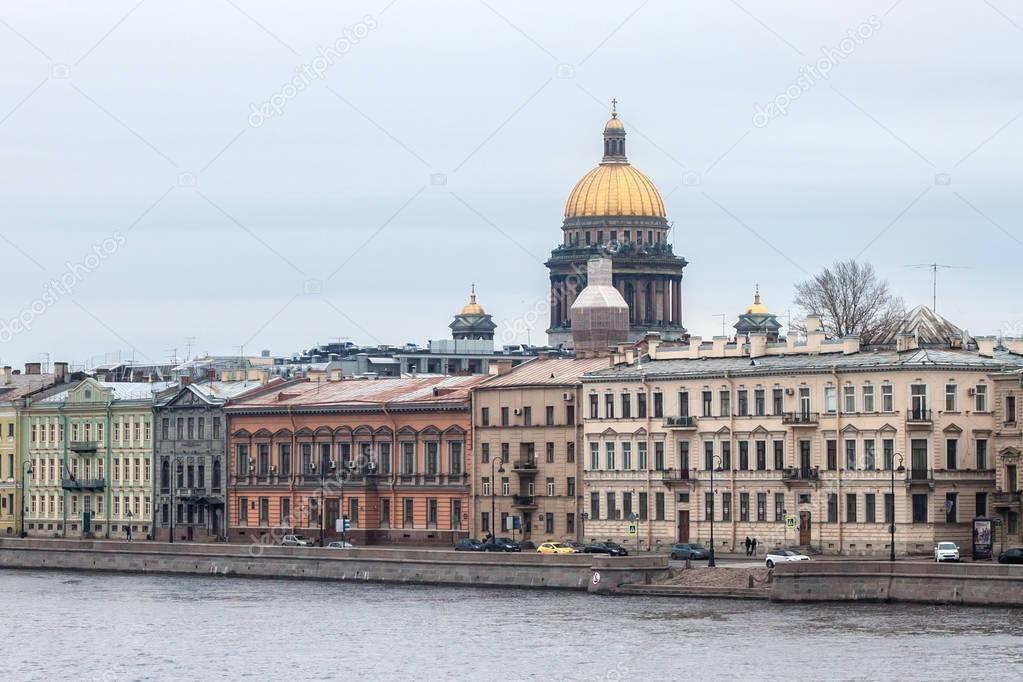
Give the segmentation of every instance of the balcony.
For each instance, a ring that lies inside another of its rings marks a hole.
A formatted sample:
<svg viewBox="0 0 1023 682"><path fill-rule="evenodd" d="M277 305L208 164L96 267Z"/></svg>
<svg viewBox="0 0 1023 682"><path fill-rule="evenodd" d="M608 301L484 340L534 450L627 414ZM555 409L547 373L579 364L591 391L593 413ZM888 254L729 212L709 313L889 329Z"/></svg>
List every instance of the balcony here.
<svg viewBox="0 0 1023 682"><path fill-rule="evenodd" d="M80 454L95 454L99 448L99 443L95 441L71 441L69 444L69 449L73 452Z"/></svg>
<svg viewBox="0 0 1023 682"><path fill-rule="evenodd" d="M525 459L513 463L513 469L517 474L530 476L535 475L538 471L538 466L536 458L532 459Z"/></svg>
<svg viewBox="0 0 1023 682"><path fill-rule="evenodd" d="M1016 491L1014 492L996 492L991 495L992 501L992 505L996 508L1000 508L1019 507L1021 502L1021 491Z"/></svg>
<svg viewBox="0 0 1023 682"><path fill-rule="evenodd" d="M662 482L668 487L683 486L696 486L696 479L692 477L691 473L696 471L691 472L689 469L670 469L658 472L652 472L656 474L660 473Z"/></svg>
<svg viewBox="0 0 1023 682"><path fill-rule="evenodd" d="M819 413L807 412L788 412L782 414L782 423L786 425L801 426L808 426L810 427L817 426L819 422Z"/></svg>
<svg viewBox="0 0 1023 682"><path fill-rule="evenodd" d="M106 484L104 479L82 479L62 478L62 488L71 491L96 491L105 489Z"/></svg>
<svg viewBox="0 0 1023 682"><path fill-rule="evenodd" d="M805 482L810 482L819 480L819 471L817 468L795 467L782 469L782 479L784 483Z"/></svg>
<svg viewBox="0 0 1023 682"><path fill-rule="evenodd" d="M665 428L685 430L692 430L697 429L696 418L692 416L674 416L665 418L663 424Z"/></svg>
<svg viewBox="0 0 1023 682"><path fill-rule="evenodd" d="M918 408L912 408L906 414L906 421L907 427L926 428L932 426L932 412L930 409Z"/></svg>
<svg viewBox="0 0 1023 682"><path fill-rule="evenodd" d="M537 505L535 496L529 495L512 495L512 505L514 508L527 510L531 509L535 509Z"/></svg>

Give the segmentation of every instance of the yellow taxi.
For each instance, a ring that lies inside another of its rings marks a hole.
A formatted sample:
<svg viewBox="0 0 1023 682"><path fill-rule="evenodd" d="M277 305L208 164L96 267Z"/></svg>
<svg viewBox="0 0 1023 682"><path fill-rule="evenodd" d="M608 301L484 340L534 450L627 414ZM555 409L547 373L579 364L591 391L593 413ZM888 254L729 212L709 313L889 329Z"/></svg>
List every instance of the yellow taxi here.
<svg viewBox="0 0 1023 682"><path fill-rule="evenodd" d="M576 550L570 546L559 542L547 542L540 544L536 551L541 554L568 554L575 553Z"/></svg>

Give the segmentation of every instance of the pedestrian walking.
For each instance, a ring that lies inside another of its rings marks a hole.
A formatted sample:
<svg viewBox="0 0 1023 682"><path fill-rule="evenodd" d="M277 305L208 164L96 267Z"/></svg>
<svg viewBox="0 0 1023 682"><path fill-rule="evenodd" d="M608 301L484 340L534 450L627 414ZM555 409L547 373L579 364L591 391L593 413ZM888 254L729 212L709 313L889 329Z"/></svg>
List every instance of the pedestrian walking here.
<svg viewBox="0 0 1023 682"><path fill-rule="evenodd" d="M754 537L751 542L751 554L752 556L756 556L757 544L758 544L756 538Z"/></svg>
<svg viewBox="0 0 1023 682"><path fill-rule="evenodd" d="M746 556L750 556L751 552L752 542L750 537L746 536L744 541L745 549Z"/></svg>

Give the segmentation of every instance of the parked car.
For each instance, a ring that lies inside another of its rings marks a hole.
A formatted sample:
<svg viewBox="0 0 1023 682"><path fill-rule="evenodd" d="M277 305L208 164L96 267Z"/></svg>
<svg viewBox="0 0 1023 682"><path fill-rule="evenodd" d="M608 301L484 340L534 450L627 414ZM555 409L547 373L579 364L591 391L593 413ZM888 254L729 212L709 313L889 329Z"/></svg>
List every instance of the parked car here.
<svg viewBox="0 0 1023 682"><path fill-rule="evenodd" d="M576 551L571 547L565 544L557 542L546 542L539 545L535 552L542 554L572 554Z"/></svg>
<svg viewBox="0 0 1023 682"><path fill-rule="evenodd" d="M584 548L584 553L605 554L611 556L627 556L629 552L623 547L610 541L596 542L591 543Z"/></svg>
<svg viewBox="0 0 1023 682"><path fill-rule="evenodd" d="M936 562L952 561L955 562L960 562L960 555L958 546L953 542L939 542L934 549L934 558Z"/></svg>
<svg viewBox="0 0 1023 682"><path fill-rule="evenodd" d="M709 551L701 545L692 543L677 543L671 547L670 559L675 560L696 559L703 560L709 559Z"/></svg>
<svg viewBox="0 0 1023 682"><path fill-rule="evenodd" d="M484 551L493 552L521 552L521 546L509 538L492 538L483 543Z"/></svg>
<svg viewBox="0 0 1023 682"><path fill-rule="evenodd" d="M537 545L533 542L529 540L526 540L518 544L520 545L520 549L524 551L529 550L533 550L537 549Z"/></svg>
<svg viewBox="0 0 1023 682"><path fill-rule="evenodd" d="M300 534L288 534L283 536L281 544L284 546L312 546L313 541Z"/></svg>
<svg viewBox="0 0 1023 682"><path fill-rule="evenodd" d="M1001 553L998 558L999 563L1006 564L1023 564L1023 548L1011 548Z"/></svg>
<svg viewBox="0 0 1023 682"><path fill-rule="evenodd" d="M332 541L327 544L327 548L334 549L346 549L355 547L351 542L346 541L336 540L337 541Z"/></svg>
<svg viewBox="0 0 1023 682"><path fill-rule="evenodd" d="M573 548L577 553L582 553L585 549L585 545L576 541L570 540L566 540L561 543Z"/></svg>
<svg viewBox="0 0 1023 682"><path fill-rule="evenodd" d="M477 539L471 538L462 538L457 541L454 546L454 551L484 551L484 544Z"/></svg>
<svg viewBox="0 0 1023 682"><path fill-rule="evenodd" d="M767 551L765 562L766 567L773 568L776 564L797 561L808 561L811 557L788 549L772 549Z"/></svg>

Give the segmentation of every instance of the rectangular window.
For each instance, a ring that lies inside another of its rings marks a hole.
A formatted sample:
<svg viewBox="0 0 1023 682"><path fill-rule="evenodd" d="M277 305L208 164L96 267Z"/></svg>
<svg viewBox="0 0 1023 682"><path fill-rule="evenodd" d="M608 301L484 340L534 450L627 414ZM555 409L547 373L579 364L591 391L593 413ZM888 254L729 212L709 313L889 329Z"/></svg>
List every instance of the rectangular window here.
<svg viewBox="0 0 1023 682"><path fill-rule="evenodd" d="M590 470L600 470L599 459L599 444L595 442L590 442Z"/></svg>
<svg viewBox="0 0 1023 682"><path fill-rule="evenodd" d="M748 441L742 440L738 442L739 450L739 470L745 471L749 469L749 454Z"/></svg>
<svg viewBox="0 0 1023 682"><path fill-rule="evenodd" d="M867 413L871 413L875 411L874 392L874 386L869 384L862 386L862 398L863 412Z"/></svg>
<svg viewBox="0 0 1023 682"><path fill-rule="evenodd" d="M622 493L624 494L622 499L623 503L622 508L623 514L623 518L627 519L631 519L633 511L632 506L632 493L627 491Z"/></svg>
<svg viewBox="0 0 1023 682"><path fill-rule="evenodd" d="M566 463L575 463L575 443L571 441L566 443Z"/></svg>
<svg viewBox="0 0 1023 682"><path fill-rule="evenodd" d="M726 390L719 390L719 416L724 417L731 416L730 397L730 391Z"/></svg>
<svg viewBox="0 0 1023 682"><path fill-rule="evenodd" d="M837 441L833 439L829 439L825 441L826 447L826 470L833 471L837 470Z"/></svg>
<svg viewBox="0 0 1023 682"><path fill-rule="evenodd" d="M1011 424L1016 423L1016 400L1015 396L1010 395L1005 397L1005 422Z"/></svg>
<svg viewBox="0 0 1023 682"><path fill-rule="evenodd" d="M416 470L416 443L409 441L405 441L401 443L401 474L406 475L413 475Z"/></svg>
<svg viewBox="0 0 1023 682"><path fill-rule="evenodd" d="M481 482L481 489L482 496L487 497L491 495L490 485L490 481L489 477L482 477Z"/></svg>
<svg viewBox="0 0 1023 682"><path fill-rule="evenodd" d="M605 396L605 418L610 419L615 419L615 397L613 393L606 393Z"/></svg>
<svg viewBox="0 0 1023 682"><path fill-rule="evenodd" d="M627 419L631 419L631 396L628 392L624 392L621 397L622 409L622 418Z"/></svg>
<svg viewBox="0 0 1023 682"><path fill-rule="evenodd" d="M553 426L555 418L554 413L554 406L545 406L545 423L549 426Z"/></svg>
<svg viewBox="0 0 1023 682"><path fill-rule="evenodd" d="M764 416L766 411L765 398L765 391L762 389L755 389L754 394L754 412L756 416Z"/></svg>
<svg viewBox="0 0 1023 682"><path fill-rule="evenodd" d="M249 471L250 460L249 453L249 446L246 444L238 444L236 447L236 470L239 476L249 476Z"/></svg>
<svg viewBox="0 0 1023 682"><path fill-rule="evenodd" d="M749 522L749 493L743 492L740 495L740 521Z"/></svg>
<svg viewBox="0 0 1023 682"><path fill-rule="evenodd" d="M663 471L665 468L664 443L659 441L654 443L654 469L658 471Z"/></svg>
<svg viewBox="0 0 1023 682"><path fill-rule="evenodd" d="M510 479L507 477L502 477L501 483L502 485L502 490L501 494L504 496L510 496Z"/></svg>
<svg viewBox="0 0 1023 682"><path fill-rule="evenodd" d="M864 442L864 469L870 471L876 469L875 452L875 439L866 439Z"/></svg>
<svg viewBox="0 0 1023 682"><path fill-rule="evenodd" d="M843 412L848 413L855 413L856 409L856 391L854 385L845 385L843 388Z"/></svg>
<svg viewBox="0 0 1023 682"><path fill-rule="evenodd" d="M912 494L912 523L927 523L928 519L927 507L928 507L928 494Z"/></svg>
<svg viewBox="0 0 1023 682"><path fill-rule="evenodd" d="M709 440L704 442L704 470L710 470L714 468L714 442Z"/></svg>
<svg viewBox="0 0 1023 682"><path fill-rule="evenodd" d="M575 533L575 513L570 512L566 514L566 530L567 534L571 535Z"/></svg>
<svg viewBox="0 0 1023 682"><path fill-rule="evenodd" d="M978 517L983 517L987 516L987 493L976 493L975 498L975 515Z"/></svg>
<svg viewBox="0 0 1023 682"><path fill-rule="evenodd" d="M570 426L575 426L575 409L574 405L566 405L566 424Z"/></svg>
<svg viewBox="0 0 1023 682"><path fill-rule="evenodd" d="M714 511L713 507L714 503L714 497L712 492L705 492L704 511L704 520L709 521L714 518Z"/></svg>
<svg viewBox="0 0 1023 682"><path fill-rule="evenodd" d="M509 408L506 406L501 408L501 426L508 426L510 422L509 414L510 416Z"/></svg>
<svg viewBox="0 0 1023 682"><path fill-rule="evenodd" d="M213 433L213 439L221 439L221 421L220 417L213 417L212 427Z"/></svg>
<svg viewBox="0 0 1023 682"><path fill-rule="evenodd" d="M620 518L616 506L616 493L612 491L606 492L607 519L613 519L611 520Z"/></svg>
<svg viewBox="0 0 1023 682"><path fill-rule="evenodd" d="M838 496L834 493L829 493L827 500L827 521L830 523L837 523L838 519Z"/></svg>
<svg viewBox="0 0 1023 682"><path fill-rule="evenodd" d="M884 522L889 525L894 523L894 496L890 493L884 493Z"/></svg>
<svg viewBox="0 0 1023 682"><path fill-rule="evenodd" d="M883 384L881 387L881 412L894 412L894 387L890 384Z"/></svg>
<svg viewBox="0 0 1023 682"><path fill-rule="evenodd" d="M708 390L704 390L702 393L702 417L708 417L712 416L712 392Z"/></svg>
<svg viewBox="0 0 1023 682"><path fill-rule="evenodd" d="M858 521L857 514L857 497L855 493L846 494L846 523L855 523Z"/></svg>
<svg viewBox="0 0 1023 682"><path fill-rule="evenodd" d="M615 448L615 444L611 442L607 442L605 445L605 462L607 470L614 470L616 467Z"/></svg>
<svg viewBox="0 0 1023 682"><path fill-rule="evenodd" d="M647 397L645 392L639 392L637 395L637 417L644 420L647 416Z"/></svg>
<svg viewBox="0 0 1023 682"><path fill-rule="evenodd" d="M689 399L689 395L688 391L679 391L678 395L679 399L679 416L685 417L690 415Z"/></svg>
<svg viewBox="0 0 1023 682"><path fill-rule="evenodd" d="M278 445L278 474L282 477L289 477L291 473L291 443L282 443Z"/></svg>
<svg viewBox="0 0 1023 682"><path fill-rule="evenodd" d="M836 387L832 386L826 386L824 389L824 412L829 413L835 413L837 409Z"/></svg>
<svg viewBox="0 0 1023 682"><path fill-rule="evenodd" d="M956 470L958 467L958 439L946 439L946 468L949 470Z"/></svg>
<svg viewBox="0 0 1023 682"><path fill-rule="evenodd" d="M489 463L490 459L490 443L481 443L481 463Z"/></svg>
<svg viewBox="0 0 1023 682"><path fill-rule="evenodd" d="M773 466L775 470L780 470L784 468L784 442L781 440L773 440L773 455L774 461Z"/></svg>
<svg viewBox="0 0 1023 682"><path fill-rule="evenodd" d="M248 498L244 497L239 497L239 524L244 526L248 524L248 513L249 507ZM119 498L115 497L114 500L114 514L116 517L119 513Z"/></svg>
<svg viewBox="0 0 1023 682"><path fill-rule="evenodd" d="M161 418L161 437L164 441L169 439L169 418ZM115 424L115 435L116 433L116 422ZM116 440L116 434L115 437Z"/></svg>
<svg viewBox="0 0 1023 682"><path fill-rule="evenodd" d="M987 386L983 384L980 384L975 387L975 412L984 412L988 411L987 390Z"/></svg>
<svg viewBox="0 0 1023 682"><path fill-rule="evenodd" d="M772 414L776 416L782 415L784 410L784 393L782 388L774 388L772 391Z"/></svg>
<svg viewBox="0 0 1023 682"><path fill-rule="evenodd" d="M953 383L949 383L945 385L945 406L944 408L946 412L954 412L958 411L958 396L957 385Z"/></svg>
<svg viewBox="0 0 1023 682"><path fill-rule="evenodd" d="M463 441L448 441L448 473L452 476L461 476L464 471ZM553 450L551 446L551 455ZM553 444L548 445L553 446Z"/></svg>
<svg viewBox="0 0 1023 682"><path fill-rule="evenodd" d="M886 438L882 440L883 456L883 468L886 470L890 470L894 468L894 439Z"/></svg>
<svg viewBox="0 0 1023 682"><path fill-rule="evenodd" d="M600 520L600 497L599 492L591 492L590 497L590 507L589 518L592 520Z"/></svg>
<svg viewBox="0 0 1023 682"><path fill-rule="evenodd" d="M976 444L976 465L978 470L984 470L988 469L987 447L988 443L986 439L977 439ZM977 515L981 516L983 515L979 514Z"/></svg>
<svg viewBox="0 0 1023 682"><path fill-rule="evenodd" d="M555 443L551 442L547 442L545 445L545 453L546 463L554 463L555 459Z"/></svg>
<svg viewBox="0 0 1023 682"><path fill-rule="evenodd" d="M197 423L197 435L198 439L203 440L205 439L205 418L199 416Z"/></svg>
<svg viewBox="0 0 1023 682"><path fill-rule="evenodd" d="M631 442L622 442L622 466L623 470L628 470L632 469Z"/></svg>
<svg viewBox="0 0 1023 682"><path fill-rule="evenodd" d="M594 393L589 395L589 419L598 419L598 415L599 399L598 395Z"/></svg>
<svg viewBox="0 0 1023 682"><path fill-rule="evenodd" d="M532 410L530 406L526 406L522 408L523 422L525 426L532 426Z"/></svg>
<svg viewBox="0 0 1023 682"><path fill-rule="evenodd" d="M403 527L410 528L414 526L414 498L403 498Z"/></svg>
<svg viewBox="0 0 1023 682"><path fill-rule="evenodd" d="M756 458L756 469L759 471L763 471L767 469L766 454L766 441L760 440L755 442Z"/></svg>
<svg viewBox="0 0 1023 682"><path fill-rule="evenodd" d="M655 492L655 511L654 520L661 521L665 520L665 494L662 492ZM646 494L641 492L641 500L643 499L642 496Z"/></svg>
<svg viewBox="0 0 1023 682"><path fill-rule="evenodd" d="M435 476L440 472L439 461L439 442L435 441L430 441L426 443L426 451L425 474L428 476Z"/></svg>
<svg viewBox="0 0 1023 682"><path fill-rule="evenodd" d="M436 528L438 523L438 498L427 498L427 528ZM353 502L357 502L357 500L353 500Z"/></svg>
<svg viewBox="0 0 1023 682"><path fill-rule="evenodd" d="M663 418L663 394L659 392L655 392L653 395L653 418Z"/></svg>
<svg viewBox="0 0 1023 682"><path fill-rule="evenodd" d="M677 443L678 463L679 470L684 477L688 477L688 472L691 466L690 459L689 441L680 441Z"/></svg>
<svg viewBox="0 0 1023 682"><path fill-rule="evenodd" d="M946 493L945 499L946 523L958 523L958 494L953 492L951 493Z"/></svg>
<svg viewBox="0 0 1023 682"><path fill-rule="evenodd" d="M767 519L767 513L766 509L767 501L767 493L761 492L757 492L757 513L756 520L759 522L765 522Z"/></svg>
<svg viewBox="0 0 1023 682"><path fill-rule="evenodd" d="M487 407L481 407L481 426L489 426L490 422L490 409Z"/></svg>
<svg viewBox="0 0 1023 682"><path fill-rule="evenodd" d="M732 494L724 491L721 496L722 500L722 521L731 521L732 517Z"/></svg>
<svg viewBox="0 0 1023 682"><path fill-rule="evenodd" d="M749 416L749 408L748 391L744 389L740 389L737 393L738 409L738 416Z"/></svg>
<svg viewBox="0 0 1023 682"><path fill-rule="evenodd" d="M873 493L867 493L864 497L864 501L865 523L876 523L876 495Z"/></svg>
<svg viewBox="0 0 1023 682"><path fill-rule="evenodd" d="M721 442L721 468L727 471L732 468L731 461L731 443L727 441Z"/></svg>
<svg viewBox="0 0 1023 682"><path fill-rule="evenodd" d="M290 512L290 499L286 497L282 497L280 500L280 525L284 528L291 528L293 525Z"/></svg>
<svg viewBox="0 0 1023 682"><path fill-rule="evenodd" d="M848 470L856 470L856 440L845 440L845 468Z"/></svg>
<svg viewBox="0 0 1023 682"><path fill-rule="evenodd" d="M566 482L566 495L569 497L576 497L576 477L567 477Z"/></svg>

